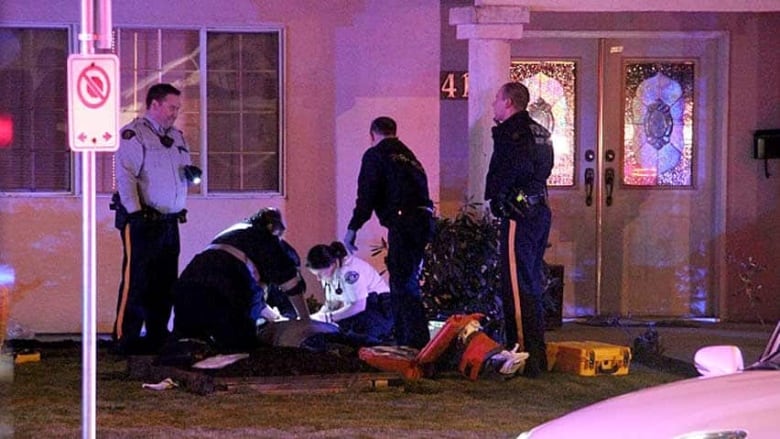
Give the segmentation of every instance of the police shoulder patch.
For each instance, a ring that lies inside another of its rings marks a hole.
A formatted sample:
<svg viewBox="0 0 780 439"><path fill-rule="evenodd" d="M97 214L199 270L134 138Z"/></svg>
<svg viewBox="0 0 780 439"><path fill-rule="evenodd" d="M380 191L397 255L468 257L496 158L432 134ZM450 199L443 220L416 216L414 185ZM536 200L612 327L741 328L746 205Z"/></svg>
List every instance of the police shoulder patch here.
<svg viewBox="0 0 780 439"><path fill-rule="evenodd" d="M135 131L134 131L130 129L125 129L122 133L121 135L123 139L128 140L132 139L136 134Z"/></svg>
<svg viewBox="0 0 780 439"><path fill-rule="evenodd" d="M357 282L359 278L359 273L355 271L350 271L345 274L344 279L347 284L353 284Z"/></svg>

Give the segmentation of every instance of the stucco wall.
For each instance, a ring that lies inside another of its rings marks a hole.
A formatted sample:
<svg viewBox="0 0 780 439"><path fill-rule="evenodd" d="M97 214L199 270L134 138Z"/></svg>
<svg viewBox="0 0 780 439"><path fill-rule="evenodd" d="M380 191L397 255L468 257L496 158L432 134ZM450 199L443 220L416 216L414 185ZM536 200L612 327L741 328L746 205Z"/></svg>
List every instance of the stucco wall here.
<svg viewBox="0 0 780 439"><path fill-rule="evenodd" d="M112 2L114 26L218 26L240 30L263 24L281 24L286 31L285 138L286 197L236 199L192 197L189 202L189 221L181 227L182 240L181 269L218 231L267 205L283 209L288 225L287 238L303 256L312 245L341 238L353 208L360 157L369 144L368 129L371 119L381 115L393 116L399 124L399 137L416 152L428 171L433 199L438 202L439 108L438 94L440 2L436 1L364 0L320 1L261 1L239 0L229 2L229 7L208 0ZM44 197L0 197L0 264L9 264L16 270L18 287L12 298L11 321L32 333L81 331L82 271L81 196ZM121 246L105 196L97 196L98 330L107 333L113 323L121 258ZM77 28L80 21L80 2L69 0L15 0L0 2L0 24L24 25L73 24ZM359 254L369 259L370 245L378 243L385 232L373 218L358 234ZM306 272L310 292L320 289ZM372 261L380 268L382 261Z"/></svg>
<svg viewBox="0 0 780 439"><path fill-rule="evenodd" d="M472 3L463 1L329 0L326 8L320 0L232 1L228 8L207 0L155 2L145 1L114 2L114 25L168 26L216 25L243 29L261 24L283 24L286 34L286 196L282 198L230 199L192 197L189 203L190 221L182 227L181 268L219 230L268 204L283 209L288 220L288 239L303 254L313 244L340 238L351 213L360 156L368 144L368 123L377 115L389 115L398 119L401 139L413 148L428 170L433 196L438 203L440 181L442 206L458 206L467 151L457 111L438 101L438 70L465 69L467 61L466 43L455 40L443 8ZM600 30L726 30L731 38L730 92L726 229L727 251L754 257L771 267L759 279L764 286L763 318L780 318L780 300L776 300L780 273L773 269L780 253L779 227L780 163L770 162L771 179L764 178L762 162L749 158L753 130L780 127L780 92L779 13L710 13L591 13L533 12L527 29ZM44 197L0 197L0 264L11 264L18 274L11 315L13 322L32 332L77 332L81 330L81 204L80 196ZM113 321L121 251L106 197L98 196L98 331L109 331ZM79 3L71 0L7 0L0 3L0 24L26 25L63 24L79 25ZM378 243L383 231L373 219L357 236L362 255L368 257L370 244ZM752 319L753 313L740 297L728 295L729 312L734 319ZM737 291L741 285L732 266L725 291ZM310 292L317 288L308 276Z"/></svg>

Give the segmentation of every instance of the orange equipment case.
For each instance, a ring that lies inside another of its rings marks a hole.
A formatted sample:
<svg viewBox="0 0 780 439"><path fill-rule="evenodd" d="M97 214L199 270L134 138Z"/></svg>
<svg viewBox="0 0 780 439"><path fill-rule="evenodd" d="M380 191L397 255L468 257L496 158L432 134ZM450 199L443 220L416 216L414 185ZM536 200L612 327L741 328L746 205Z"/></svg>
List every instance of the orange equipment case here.
<svg viewBox="0 0 780 439"><path fill-rule="evenodd" d="M406 380L415 380L425 376L431 376L433 372L433 363L444 353L461 331L472 321L480 321L484 314L474 313L467 315L458 314L450 316L444 325L428 343L420 350L403 346L377 346L360 348L358 352L359 358L375 368L387 372L396 372L402 375Z"/></svg>
<svg viewBox="0 0 780 439"><path fill-rule="evenodd" d="M560 342L547 342L548 370L572 373L582 376L613 375L628 375L630 362L632 357L630 347L594 341L562 341Z"/></svg>

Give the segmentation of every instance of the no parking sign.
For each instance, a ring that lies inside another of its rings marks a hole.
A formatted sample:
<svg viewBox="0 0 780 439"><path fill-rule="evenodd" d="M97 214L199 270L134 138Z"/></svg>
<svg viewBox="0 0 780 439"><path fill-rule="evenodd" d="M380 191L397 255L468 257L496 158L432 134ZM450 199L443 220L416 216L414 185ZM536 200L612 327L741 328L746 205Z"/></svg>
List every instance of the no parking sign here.
<svg viewBox="0 0 780 439"><path fill-rule="evenodd" d="M74 54L68 57L68 75L69 131L70 146L72 151L114 151L118 148L119 110L119 62L117 56L112 54L92 54L88 55Z"/></svg>

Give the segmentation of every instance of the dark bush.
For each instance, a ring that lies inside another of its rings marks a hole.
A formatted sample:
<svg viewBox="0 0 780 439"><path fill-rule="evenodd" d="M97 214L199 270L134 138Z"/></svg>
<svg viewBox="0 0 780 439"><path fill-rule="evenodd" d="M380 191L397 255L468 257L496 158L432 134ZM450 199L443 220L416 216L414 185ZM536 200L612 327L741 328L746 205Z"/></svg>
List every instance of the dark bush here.
<svg viewBox="0 0 780 439"><path fill-rule="evenodd" d="M432 319L442 320L452 314L477 312L486 315L482 322L486 332L498 340L503 339L503 326L500 293L501 287L499 261L498 221L491 216L477 203L468 203L463 206L454 218L441 217L436 219L435 235L433 241L427 248L422 271L422 294L427 316Z"/></svg>

